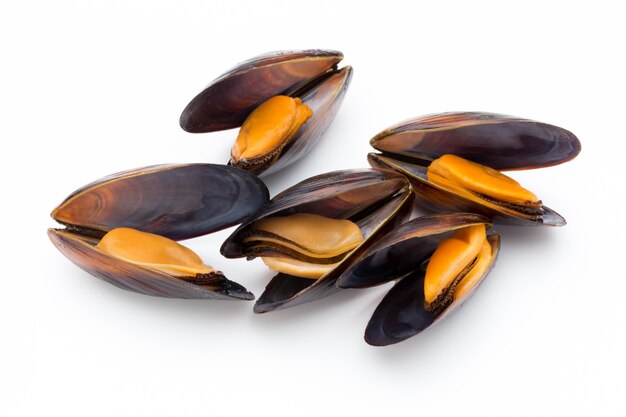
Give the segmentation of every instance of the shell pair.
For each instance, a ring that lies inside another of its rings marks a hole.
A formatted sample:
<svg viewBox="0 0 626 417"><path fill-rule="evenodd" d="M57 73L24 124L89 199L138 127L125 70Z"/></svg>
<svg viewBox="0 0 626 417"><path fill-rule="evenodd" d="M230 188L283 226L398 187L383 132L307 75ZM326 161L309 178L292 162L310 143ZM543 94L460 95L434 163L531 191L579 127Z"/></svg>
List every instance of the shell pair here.
<svg viewBox="0 0 626 417"><path fill-rule="evenodd" d="M205 264L193 253L169 239L186 239L243 222L221 247L225 257L263 257L267 264L282 272L273 278L253 308L260 313L313 301L344 288L362 288L398 279L397 283L380 304L367 327L366 339L370 344L385 345L406 339L446 316L470 296L495 263L501 237L491 229L491 221L527 225L564 225L565 220L524 189L509 192L517 184L495 170L524 169L558 164L574 158L581 149L577 137L564 129L528 120L486 113L450 113L413 119L379 133L370 143L381 153L367 156L374 169L339 171L316 176L291 187L270 201L264 184L252 174L270 174L296 161L313 147L336 114L351 79L352 68L335 68L343 56L338 52L313 50L269 54L247 61L220 77L191 101L181 116L180 125L189 132L207 132L242 126L231 155L230 167L204 164L150 167L113 175L77 190L51 214L68 229L49 229L50 238L58 249L83 269L119 287L150 295L187 298L254 299L246 289ZM407 222L414 202L426 210L459 212L421 217ZM480 177L496 178L486 186Z"/></svg>

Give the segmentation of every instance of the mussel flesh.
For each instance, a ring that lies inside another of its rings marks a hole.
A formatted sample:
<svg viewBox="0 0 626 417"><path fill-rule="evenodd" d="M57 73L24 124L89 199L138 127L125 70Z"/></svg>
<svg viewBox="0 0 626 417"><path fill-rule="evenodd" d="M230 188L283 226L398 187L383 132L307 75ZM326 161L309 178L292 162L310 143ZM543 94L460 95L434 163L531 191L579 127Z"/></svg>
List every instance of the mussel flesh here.
<svg viewBox="0 0 626 417"><path fill-rule="evenodd" d="M73 262L91 274L121 288L149 295L182 298L254 299L253 295L242 286L225 278L223 274L205 265L196 254L171 239L179 240L203 235L235 224L254 213L268 201L268 190L254 174L232 167L206 164L188 164L147 167L112 175L77 190L52 212L52 218L65 225L66 229L49 229L48 234L54 245Z"/></svg>
<svg viewBox="0 0 626 417"><path fill-rule="evenodd" d="M181 279L192 282L197 285L206 285L215 280L224 277L222 273L203 263L200 257L193 251L173 240L157 235L128 228L115 228L105 234L95 247L110 256L136 265L154 269Z"/></svg>
<svg viewBox="0 0 626 417"><path fill-rule="evenodd" d="M334 219L310 213L297 213L282 217L271 217L260 220L252 225L243 240L246 245L249 257L260 256L268 267L278 272L286 273L298 277L319 279L335 267L355 248L364 242L363 233L356 223L346 219Z"/></svg>
<svg viewBox="0 0 626 417"><path fill-rule="evenodd" d="M393 280L399 280L381 302L374 313L366 329L365 340L372 345L386 345L402 341L420 332L457 308L473 293L493 266L499 249L499 234L485 232L490 223L488 219L480 215L468 213L451 213L420 217L398 226L368 248L339 278L337 285L343 288L359 288L372 286Z"/></svg>
<svg viewBox="0 0 626 417"><path fill-rule="evenodd" d="M562 163L573 159L580 151L580 142L571 132L555 126L524 119L488 113L445 113L409 120L382 132L371 140L371 145L383 154L369 153L368 160L373 167L392 169L401 172L410 179L417 195L417 204L430 211L468 211L482 214L497 222L521 225L541 225L560 226L566 223L564 218L546 206L531 192L498 171L505 170L538 168Z"/></svg>
<svg viewBox="0 0 626 417"><path fill-rule="evenodd" d="M273 278L255 305L255 312L260 313L312 301L339 291L334 282L360 253L379 236L409 216L413 198L408 181L401 175L387 170L356 170L338 171L310 178L286 190L272 199L261 211L245 221L224 243L220 252L228 258L245 257L249 259L262 256L270 266L282 272Z"/></svg>
<svg viewBox="0 0 626 417"><path fill-rule="evenodd" d="M275 52L257 57L245 62L218 78L190 102L181 115L180 126L188 132L210 132L242 126L231 152L230 164L258 174L275 172L298 160L314 146L333 119L340 106L349 84L352 73L352 67L336 69L343 56L340 52L320 50Z"/></svg>

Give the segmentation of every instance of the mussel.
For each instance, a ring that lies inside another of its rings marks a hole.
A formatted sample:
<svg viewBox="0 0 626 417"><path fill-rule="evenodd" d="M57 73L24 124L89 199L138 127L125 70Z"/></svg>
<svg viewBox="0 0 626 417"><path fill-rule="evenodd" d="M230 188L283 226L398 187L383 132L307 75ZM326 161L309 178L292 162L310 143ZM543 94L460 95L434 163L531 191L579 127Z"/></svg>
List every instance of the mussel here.
<svg viewBox="0 0 626 417"><path fill-rule="evenodd" d="M428 211L465 211L483 214L496 222L521 225L539 225L560 226L566 223L564 218L546 206L533 194L499 171L539 168L563 163L572 159L580 152L581 146L575 135L565 129L544 123L499 114L466 112L462 113L446 113L421 117L403 122L376 135L370 142L373 147L383 153L369 153L368 158L370 166L396 170L409 178L417 195L417 204Z"/></svg>
<svg viewBox="0 0 626 417"><path fill-rule="evenodd" d="M65 229L49 229L48 234L53 244L70 260L89 273L121 288L148 295L179 298L220 299L234 299L251 300L255 297L242 286L225 278L222 273L205 265L197 255L174 241L199 236L237 224L260 209L270 198L264 183L251 173L229 166L204 164L181 165L163 165L141 168L112 175L87 185L71 194L51 214L52 218L64 225Z"/></svg>
<svg viewBox="0 0 626 417"><path fill-rule="evenodd" d="M280 51L258 56L240 64L215 80L189 103L180 116L180 124L183 129L193 133L211 132L243 126L232 149L230 164L258 174L269 174L290 165L306 154L318 141L337 113L351 80L352 68L348 66L337 70L337 64L344 58L340 52L327 50L305 50L301 51Z"/></svg>
<svg viewBox="0 0 626 417"><path fill-rule="evenodd" d="M366 328L365 339L369 344L380 346L397 343L415 335L451 313L470 297L494 265L499 248L500 236L490 229L489 218L471 213L446 213L419 217L400 225L373 244L360 255L338 279L337 286L344 288L360 288L373 286L394 280L399 280L383 299L375 311Z"/></svg>
<svg viewBox="0 0 626 417"><path fill-rule="evenodd" d="M335 285L336 281L354 260L378 237L409 217L413 201L413 197L408 180L403 176L391 171L365 169L332 172L316 176L303 181L277 195L257 214L243 222L239 227L222 245L221 252L226 258L249 257L263 257L270 266L282 272L273 278L255 304L254 312L261 313L309 302L334 293L339 290Z"/></svg>

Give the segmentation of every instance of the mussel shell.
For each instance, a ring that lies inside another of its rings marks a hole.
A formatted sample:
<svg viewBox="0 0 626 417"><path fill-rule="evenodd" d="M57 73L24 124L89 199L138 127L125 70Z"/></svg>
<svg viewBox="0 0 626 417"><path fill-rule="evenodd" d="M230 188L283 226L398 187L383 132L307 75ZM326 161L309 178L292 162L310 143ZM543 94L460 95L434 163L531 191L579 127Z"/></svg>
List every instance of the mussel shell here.
<svg viewBox="0 0 626 417"><path fill-rule="evenodd" d="M544 211L543 215L536 219L522 217L515 211L499 205L483 200L472 200L430 182L427 177L428 165L421 165L380 154L370 153L367 160L373 168L390 169L401 173L409 178L417 196L416 205L430 212L453 211L479 213L498 223L525 226L562 226L566 224L566 220L558 213L546 206L542 207Z"/></svg>
<svg viewBox="0 0 626 417"><path fill-rule="evenodd" d="M341 69L328 72L316 86L299 97L301 98L303 103L313 110L313 116L302 126L297 134L282 152L279 158L266 170L262 171L262 175L269 175L292 164L304 156L317 144L334 119L342 103L352 77L352 68L348 66Z"/></svg>
<svg viewBox="0 0 626 417"><path fill-rule="evenodd" d="M178 240L199 236L234 225L259 210L269 200L269 193L264 183L251 173L235 168L222 165L202 164L186 164L182 165L163 165L141 168L112 175L85 186L72 194L52 212L51 216L58 222L76 228L93 229L104 232L117 227L128 227Z"/></svg>
<svg viewBox="0 0 626 417"><path fill-rule="evenodd" d="M405 121L376 135L370 142L374 148L386 154L425 161L425 165L445 154L453 154L498 170L513 170L537 168L560 164L573 159L581 150L581 143L574 134L560 127L525 119L500 114L473 112L452 112L419 117Z"/></svg>
<svg viewBox="0 0 626 417"><path fill-rule="evenodd" d="M180 116L180 125L184 130L194 133L211 132L240 126L252 110L270 98L277 95L291 95L304 86L333 68L344 58L341 52L329 50L302 50L300 51L279 51L258 56L240 64L214 81L189 103Z"/></svg>
<svg viewBox="0 0 626 417"><path fill-rule="evenodd" d="M386 295L376 309L366 328L365 339L368 344L376 346L384 346L400 342L419 333L435 323L441 320L461 306L473 294L493 267L499 250L500 240L499 235L495 234L488 237L492 250L493 258L489 268L472 289L461 298L456 300L439 315L435 317L424 309L424 287L425 269L418 269L404 276Z"/></svg>
<svg viewBox="0 0 626 417"><path fill-rule="evenodd" d="M247 219L222 245L221 252L227 258L245 257L242 235L252 223L269 216L286 215L301 212L312 213L335 218L349 218L359 213L368 212L367 221L359 224L366 240L345 258L336 268L317 280L296 277L281 273L273 278L255 305L254 311L260 313L293 306L318 299L339 291L335 284L336 280L355 258L359 256L376 237L408 218L413 201L413 196L406 178L394 172L368 169L337 171L313 177L291 187L275 197L258 213L252 218Z"/></svg>
<svg viewBox="0 0 626 417"><path fill-rule="evenodd" d="M342 275L337 281L337 286L343 288L358 288L374 286L397 279L421 267L424 261L428 260L440 243L455 231L461 228L479 224L490 224L489 219L481 215L470 213L447 213L441 214L422 216L400 225L372 244Z"/></svg>
<svg viewBox="0 0 626 417"><path fill-rule="evenodd" d="M218 278L211 286L204 286L196 285L153 269L140 266L110 256L95 248L97 240L88 238L63 230L48 229L48 235L55 247L69 259L83 270L97 277L122 289L153 296L190 299L231 299L252 300L255 296L242 286L223 277Z"/></svg>

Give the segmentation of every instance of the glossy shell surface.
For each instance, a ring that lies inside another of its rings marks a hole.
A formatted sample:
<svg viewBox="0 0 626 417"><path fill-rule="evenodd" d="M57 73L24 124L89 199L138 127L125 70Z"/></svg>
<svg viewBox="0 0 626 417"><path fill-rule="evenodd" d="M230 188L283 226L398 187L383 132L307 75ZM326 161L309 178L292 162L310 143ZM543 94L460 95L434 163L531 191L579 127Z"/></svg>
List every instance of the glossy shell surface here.
<svg viewBox="0 0 626 417"><path fill-rule="evenodd" d="M183 111L180 118L180 125L184 130L194 133L210 132L234 128L240 126L251 111L269 98L278 95L292 95L300 89L336 66L344 58L340 52L328 50L303 50L301 51L279 51L257 56L238 65L215 80L192 100Z"/></svg>
<svg viewBox="0 0 626 417"><path fill-rule="evenodd" d="M381 132L370 140L372 147L388 155L397 155L412 159L424 161L426 165L444 154L453 154L501 171L547 167L570 161L581 151L581 143L574 134L562 128L548 124L501 114L473 112L452 112L419 117L408 120Z"/></svg>
<svg viewBox="0 0 626 417"><path fill-rule="evenodd" d="M493 266L499 249L499 235L492 233L488 236L492 249L493 258L489 267L478 283L463 297L456 300L436 317L424 310L424 277L426 263L439 244L460 228L478 224L489 224L489 219L473 213L448 213L420 217L400 225L395 228L368 248L345 272L339 279L337 285L346 288L358 288L376 285L393 280L399 280L383 299L375 311L367 327L365 337L367 342L374 345L385 345L399 342L420 332L453 311L471 296Z"/></svg>
<svg viewBox="0 0 626 417"><path fill-rule="evenodd" d="M537 168L559 164L573 159L581 150L580 142L571 132L556 126L520 118L492 113L464 112L436 114L408 120L383 131L370 140L371 145L382 153L370 153L367 158L372 167L390 169L403 173L410 179L417 196L416 204L427 211L466 211L482 214L499 223L529 226L561 226L567 223L565 219L549 207L543 206L544 212L543 216L533 217L483 198L459 194L430 182L427 177L427 170L430 163L444 154L452 154L498 170L513 170Z"/></svg>
<svg viewBox="0 0 626 417"><path fill-rule="evenodd" d="M427 177L427 166L420 165L380 154L370 153L368 157L368 161L372 167L393 170L407 176L410 180L417 196L415 205L430 212L439 212L444 211L455 212L471 212L481 214L499 223L504 224L526 226L561 226L566 224L566 220L559 214L547 206L543 206L544 213L539 220L532 220L521 217L514 211L485 200L478 201L452 192L429 181Z"/></svg>
<svg viewBox="0 0 626 417"><path fill-rule="evenodd" d="M489 224L489 219L483 216L471 213L451 213L422 216L400 225L396 227L369 247L346 271L338 280L337 285L343 288L360 288L374 286L400 278L410 272L421 267L424 262L428 260L439 244L457 230L464 227L480 224Z"/></svg>
<svg viewBox="0 0 626 417"><path fill-rule="evenodd" d="M334 119L342 103L349 86L352 76L352 67L346 67L329 73L313 89L301 95L302 102L313 110L313 115L301 128L289 145L285 148L276 162L262 172L262 176L274 173L292 164L304 156L319 142L323 135Z"/></svg>
<svg viewBox="0 0 626 417"><path fill-rule="evenodd" d="M417 334L446 317L464 304L474 293L487 275L489 271L483 275L480 281L463 297L454 301L447 309L438 316L433 316L424 309L424 284L425 270L418 269L408 274L395 284L377 307L366 328L365 339L367 343L377 346L383 346L397 343L407 339ZM493 259L490 268L494 266L500 243L500 235L493 235L488 237L492 250Z"/></svg>
<svg viewBox="0 0 626 417"><path fill-rule="evenodd" d="M62 224L106 232L115 227L128 227L178 240L199 236L234 225L259 210L269 200L269 193L263 182L248 172L227 166L207 164L188 164L184 165L164 165L141 168L111 175L81 188L72 194L51 213L52 218Z"/></svg>
<svg viewBox="0 0 626 417"><path fill-rule="evenodd" d="M53 244L61 253L86 272L120 288L147 295L171 298L198 299L233 299L250 300L254 299L254 295L240 285L225 278L221 277L209 286L196 285L153 269L139 266L107 255L95 248L96 240L84 237L62 230L48 229L48 235Z"/></svg>
<svg viewBox="0 0 626 417"><path fill-rule="evenodd" d="M334 293L339 290L335 285L336 280L350 264L374 239L408 217L414 200L407 179L394 172L366 169L333 172L310 178L286 190L274 198L256 215L243 223L224 243L221 250L222 254L229 258L244 257L245 251L241 236L252 223L265 217L284 215L295 213L313 213L334 218L353 218L364 234L365 242L351 252L336 268L317 280L295 277L285 274L279 274L273 278L255 304L255 312L260 313L288 307L312 301Z"/></svg>
<svg viewBox="0 0 626 417"><path fill-rule="evenodd" d="M242 286L219 275L207 285L196 285L184 279L168 275L152 268L140 266L109 256L96 248L97 243L107 230L119 227L129 227L174 239L184 239L206 234L238 223L261 208L268 201L268 191L264 184L253 174L227 166L204 164L189 164L185 165L166 165L141 168L112 175L81 188L72 194L52 212L52 217L69 228L64 230L48 229L48 235L55 247L69 259L85 271L118 287L148 295L179 298L224 299L237 299L250 300L255 297Z"/></svg>

